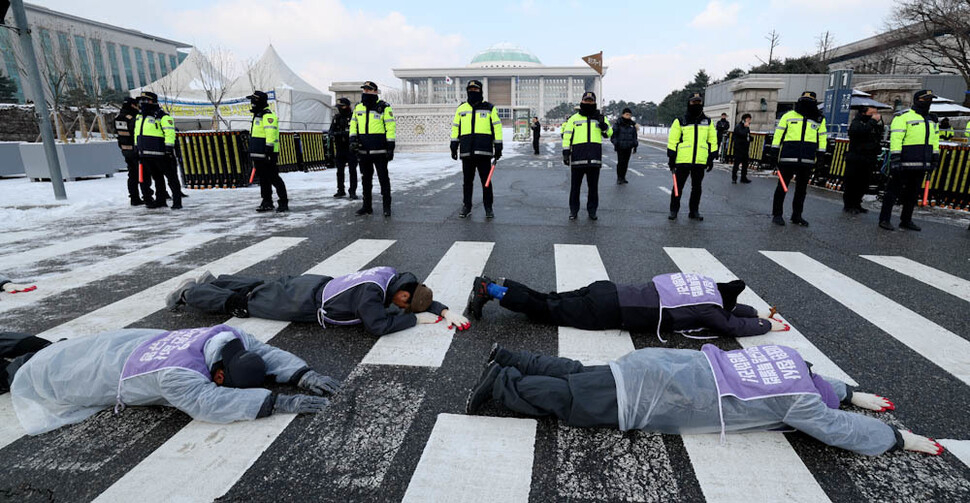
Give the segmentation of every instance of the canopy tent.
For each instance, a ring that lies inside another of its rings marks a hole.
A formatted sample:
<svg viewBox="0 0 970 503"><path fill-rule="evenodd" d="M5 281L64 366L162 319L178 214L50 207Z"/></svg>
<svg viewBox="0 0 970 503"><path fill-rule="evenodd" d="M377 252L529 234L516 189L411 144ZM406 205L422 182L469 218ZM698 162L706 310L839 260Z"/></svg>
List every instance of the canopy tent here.
<svg viewBox="0 0 970 503"><path fill-rule="evenodd" d="M164 77L141 88L133 89L130 94L135 97L145 90L156 93L163 108L171 114L179 126L206 129L210 127L216 114L210 95L224 94L219 106L220 129L231 128L241 128L251 120L250 103L246 97L256 89L268 93L270 106L276 113L283 130L319 130L327 128L331 119L331 96L318 90L301 78L285 64L273 47L269 46L260 59L248 67L241 77L230 79L221 72L198 50L193 50L177 68Z"/></svg>
<svg viewBox="0 0 970 503"><path fill-rule="evenodd" d="M871 107L882 110L891 110L893 106L879 102L871 98L871 94L860 91L853 88L850 103L850 109L858 109L866 107Z"/></svg>
<svg viewBox="0 0 970 503"><path fill-rule="evenodd" d="M965 107L956 103L952 100L939 96L934 96L934 98L930 108L930 112L940 116L953 116L962 115L970 113L970 108Z"/></svg>

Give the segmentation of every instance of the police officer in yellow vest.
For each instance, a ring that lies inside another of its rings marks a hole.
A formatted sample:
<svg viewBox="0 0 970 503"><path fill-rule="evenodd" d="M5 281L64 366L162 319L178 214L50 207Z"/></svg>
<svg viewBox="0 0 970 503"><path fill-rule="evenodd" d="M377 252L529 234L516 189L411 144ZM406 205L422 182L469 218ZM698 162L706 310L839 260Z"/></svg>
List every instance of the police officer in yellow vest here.
<svg viewBox="0 0 970 503"><path fill-rule="evenodd" d="M587 207L590 220L597 220L598 198L598 183L602 161L602 138L612 136L612 129L606 117L597 109L595 93L587 91L582 96L579 112L571 116L562 127L563 145L563 163L571 167L571 185L569 197L570 220L576 220L580 207L580 192L584 175L586 177L588 190Z"/></svg>
<svg viewBox="0 0 970 503"><path fill-rule="evenodd" d="M941 141L948 141L952 140L955 136L955 132L950 123L949 119L944 117L945 118L940 119L939 126L939 137Z"/></svg>
<svg viewBox="0 0 970 503"><path fill-rule="evenodd" d="M366 81L362 86L361 102L356 105L352 114L350 125L350 133L351 149L358 152L362 182L362 206L355 214L360 215L372 214L372 193L373 177L376 170L381 188L383 211L385 217L391 216L391 188L388 169L388 164L394 157L396 123L390 104L379 99L377 83Z"/></svg>
<svg viewBox="0 0 970 503"><path fill-rule="evenodd" d="M255 211L260 212L274 211L274 207L272 197L275 186L278 199L277 212L288 212L288 198L285 184L280 176L277 161L280 150L278 117L270 108L268 102L268 95L264 92L256 90L252 95L246 97L251 101L252 118L249 145L249 154L259 179L261 198L261 204Z"/></svg>
<svg viewBox="0 0 970 503"><path fill-rule="evenodd" d="M915 231L922 230L912 220L912 215L924 177L936 169L940 161L939 133L937 117L929 111L934 96L932 90L921 90L915 93L912 108L896 115L890 126L890 173L881 208L879 227L889 231L894 230L891 220L893 206L898 198L902 200L902 210L899 227Z"/></svg>
<svg viewBox="0 0 970 503"><path fill-rule="evenodd" d="M463 204L459 214L459 218L465 218L471 213L474 178L477 171L483 189L483 204L487 219L494 218L493 207L493 191L491 185L485 186L488 177L492 156L496 162L502 157L503 140L502 125L495 106L484 101L481 81L471 79L466 86L467 100L457 108L453 121L450 146L452 158L456 160L461 158L463 173Z"/></svg>
<svg viewBox="0 0 970 503"><path fill-rule="evenodd" d="M134 121L134 140L143 169L143 176L151 176L155 183L156 196L154 201L145 205L150 208L166 207L165 179L167 178L172 198L172 210L182 209L182 196L180 182L176 171L175 150L176 131L172 117L159 107L157 94L145 91L138 99L140 113Z"/></svg>
<svg viewBox="0 0 970 503"><path fill-rule="evenodd" d="M778 169L784 180L786 187L790 187L792 177L796 178L795 192L793 198L791 222L804 226L810 225L802 216L808 185L816 165L823 160L827 143L826 122L818 107L816 92L805 91L797 101L793 110L786 113L781 118L773 136L771 157L776 160ZM773 224L784 226L783 207L786 193L779 180L774 194L773 205Z"/></svg>
<svg viewBox="0 0 970 503"><path fill-rule="evenodd" d="M667 148L668 166L675 175L678 191L671 193L669 220L676 220L680 207L680 201L688 177L691 178L691 196L689 202L689 219L704 221L699 212L699 205L702 193L702 182L706 171L711 171L718 148L716 124L703 112L703 96L695 91L688 98L686 113L684 117L675 119L669 131Z"/></svg>

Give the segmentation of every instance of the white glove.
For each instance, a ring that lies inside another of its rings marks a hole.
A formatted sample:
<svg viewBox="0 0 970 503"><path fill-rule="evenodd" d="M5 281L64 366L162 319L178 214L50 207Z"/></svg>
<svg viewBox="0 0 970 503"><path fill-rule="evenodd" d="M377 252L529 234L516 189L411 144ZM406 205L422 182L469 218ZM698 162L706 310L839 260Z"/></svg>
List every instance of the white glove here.
<svg viewBox="0 0 970 503"><path fill-rule="evenodd" d="M16 293L29 292L37 289L36 285L19 284L11 282L7 282L2 285L2 291L9 293Z"/></svg>
<svg viewBox="0 0 970 503"><path fill-rule="evenodd" d="M894 410L895 408L894 404L889 400L883 397L869 393L857 392L853 392L850 402L858 407L874 411L881 412L888 410Z"/></svg>
<svg viewBox="0 0 970 503"><path fill-rule="evenodd" d="M904 442L904 449L909 451L920 452L933 455L941 455L944 449L943 446L932 439L903 430L899 430Z"/></svg>
<svg viewBox="0 0 970 503"><path fill-rule="evenodd" d="M429 312L422 312L420 313L416 313L417 323L420 324L433 324L439 322L442 318L442 317Z"/></svg>
<svg viewBox="0 0 970 503"><path fill-rule="evenodd" d="M443 317L449 324L448 329L454 328L459 331L462 331L470 328L470 322L467 318L460 314L452 312L448 308L441 312Z"/></svg>
<svg viewBox="0 0 970 503"><path fill-rule="evenodd" d="M792 328L788 324L773 318L767 318L771 325L771 332L779 332L788 331Z"/></svg>

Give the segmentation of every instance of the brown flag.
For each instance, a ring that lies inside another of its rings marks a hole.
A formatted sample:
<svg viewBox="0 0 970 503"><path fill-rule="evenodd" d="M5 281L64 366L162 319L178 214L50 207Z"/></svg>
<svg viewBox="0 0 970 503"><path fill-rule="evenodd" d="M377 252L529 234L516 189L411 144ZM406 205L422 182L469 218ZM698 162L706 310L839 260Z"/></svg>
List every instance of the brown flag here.
<svg viewBox="0 0 970 503"><path fill-rule="evenodd" d="M598 53L586 56L582 58L585 62L599 74L602 76L603 72L603 60L602 58L603 52L601 51Z"/></svg>

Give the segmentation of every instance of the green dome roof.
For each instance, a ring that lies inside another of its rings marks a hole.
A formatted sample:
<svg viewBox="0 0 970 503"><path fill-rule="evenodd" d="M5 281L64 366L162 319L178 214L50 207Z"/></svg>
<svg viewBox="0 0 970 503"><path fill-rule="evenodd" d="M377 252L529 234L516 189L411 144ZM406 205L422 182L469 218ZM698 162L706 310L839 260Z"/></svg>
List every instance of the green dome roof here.
<svg viewBox="0 0 970 503"><path fill-rule="evenodd" d="M471 61L469 66L478 67L515 67L538 66L542 65L541 61L532 53L516 45L505 43L501 43L492 46L476 55Z"/></svg>

